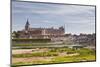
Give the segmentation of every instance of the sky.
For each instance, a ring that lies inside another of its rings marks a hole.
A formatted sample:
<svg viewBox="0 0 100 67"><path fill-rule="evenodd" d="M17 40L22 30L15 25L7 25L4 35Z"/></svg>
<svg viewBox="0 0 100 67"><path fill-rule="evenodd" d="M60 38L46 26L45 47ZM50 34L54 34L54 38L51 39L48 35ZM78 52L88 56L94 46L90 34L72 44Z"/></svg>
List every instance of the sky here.
<svg viewBox="0 0 100 67"><path fill-rule="evenodd" d="M48 28L52 27L57 28L61 26L64 26L65 27L65 31L66 33L77 34L83 33L90 34L95 32L95 7L93 6L84 6L76 5L60 4L48 3L50 4L46 3L42 3L30 2L24 2L12 1L12 31L16 31L24 29L25 24L28 18L30 25L30 27L34 28L38 28L40 27L44 28Z"/></svg>

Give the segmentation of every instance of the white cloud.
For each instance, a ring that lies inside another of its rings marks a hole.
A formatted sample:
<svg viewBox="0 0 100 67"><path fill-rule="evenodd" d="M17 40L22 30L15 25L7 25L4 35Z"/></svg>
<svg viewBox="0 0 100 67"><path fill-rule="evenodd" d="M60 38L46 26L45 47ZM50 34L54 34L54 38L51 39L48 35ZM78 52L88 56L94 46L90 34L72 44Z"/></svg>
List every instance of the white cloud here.
<svg viewBox="0 0 100 67"><path fill-rule="evenodd" d="M89 6L84 6L72 5L68 5L52 4L36 3L13 3L12 7L13 5L13 9L12 10L14 17L16 13L18 17L18 14L19 16L18 18L17 18L13 18L16 19L20 18L19 19L22 20L21 18L23 18L25 14L26 15L27 14L30 18L31 16L31 21L33 22L30 22L34 24L32 25L38 25L42 26L40 25L45 24L44 27L47 23L47 26L51 24L52 25L53 23L56 27L56 24L61 25L66 24L75 25L73 26L75 31L76 30L79 28L83 27L83 29L81 31L84 30L88 30L86 29L90 30L90 28L85 28L87 25L88 27L91 26L94 28L95 26L95 7ZM19 18L21 15L23 17ZM20 21L17 23L16 23L17 25ZM79 32L79 31L81 30L77 31ZM76 26L78 27L75 27Z"/></svg>

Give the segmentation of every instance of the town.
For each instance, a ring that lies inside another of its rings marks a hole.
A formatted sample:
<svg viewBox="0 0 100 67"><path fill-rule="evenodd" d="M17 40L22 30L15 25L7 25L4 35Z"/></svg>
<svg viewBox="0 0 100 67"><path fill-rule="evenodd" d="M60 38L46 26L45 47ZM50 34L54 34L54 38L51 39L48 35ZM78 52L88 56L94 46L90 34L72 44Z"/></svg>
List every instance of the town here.
<svg viewBox="0 0 100 67"><path fill-rule="evenodd" d="M65 28L62 26L58 28L32 28L31 29L30 24L28 20L27 21L25 25L24 29L17 31L13 31L12 34L12 64L14 65L37 64L42 64L57 63L72 62L76 62L91 61L95 61L95 50L96 42L95 38L96 40L96 35L95 33L89 34L80 33L79 35L75 34L68 33L70 34L65 33ZM27 60L27 61L24 60L28 59Z"/></svg>
<svg viewBox="0 0 100 67"><path fill-rule="evenodd" d="M78 44L79 46L79 43L82 47L82 45L85 46L91 46L95 48L95 43L96 39L95 41L96 37L95 33L89 34L80 33L79 35L75 34L70 34L72 33L66 34L65 32L65 28L62 26L57 29L56 27L56 29L52 27L53 28L31 28L28 19L25 25L25 29L24 29L20 31L13 31L12 35L12 39L14 40L19 39L34 39L32 40L39 39L43 40L41 39L50 40L49 42L54 43L60 44L63 43L61 44L65 43L69 45ZM23 42L20 43L24 43L25 45L26 41L25 40L25 43ZM29 44L30 42L33 43L31 41L28 41Z"/></svg>

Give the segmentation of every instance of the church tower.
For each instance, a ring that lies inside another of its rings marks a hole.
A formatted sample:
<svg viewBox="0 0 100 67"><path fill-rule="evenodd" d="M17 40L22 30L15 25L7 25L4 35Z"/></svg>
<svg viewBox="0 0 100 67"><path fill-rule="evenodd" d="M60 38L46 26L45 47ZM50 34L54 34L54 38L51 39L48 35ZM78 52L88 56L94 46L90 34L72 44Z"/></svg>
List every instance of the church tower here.
<svg viewBox="0 0 100 67"><path fill-rule="evenodd" d="M30 26L28 19L27 20L27 21L25 25L25 30L27 30L28 32L29 28L29 24Z"/></svg>

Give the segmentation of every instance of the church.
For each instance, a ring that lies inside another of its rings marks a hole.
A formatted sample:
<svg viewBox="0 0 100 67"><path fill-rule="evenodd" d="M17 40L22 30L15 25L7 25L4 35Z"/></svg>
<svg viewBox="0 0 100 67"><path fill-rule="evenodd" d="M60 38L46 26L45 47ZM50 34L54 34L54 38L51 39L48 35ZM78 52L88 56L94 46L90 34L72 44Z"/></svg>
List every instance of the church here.
<svg viewBox="0 0 100 67"><path fill-rule="evenodd" d="M22 30L18 31L19 37L17 38L26 38L39 39L47 39L60 38L64 37L65 31L64 27L62 26L58 28L52 28L54 27L48 28L32 28L31 29L30 24L27 18L27 21L25 25L25 28Z"/></svg>

